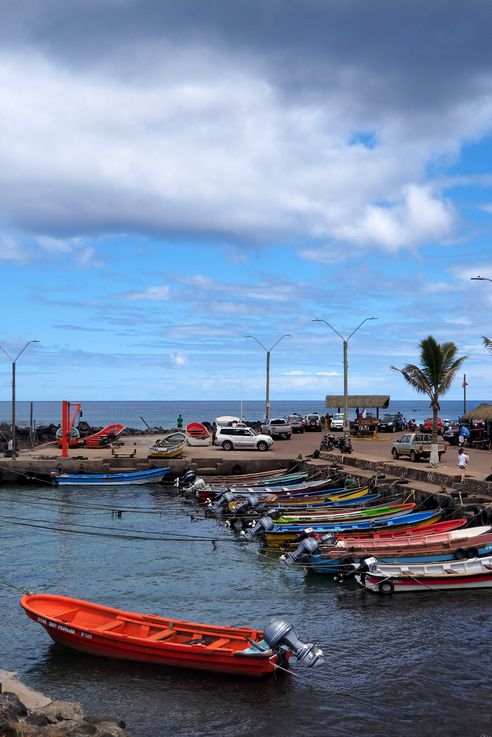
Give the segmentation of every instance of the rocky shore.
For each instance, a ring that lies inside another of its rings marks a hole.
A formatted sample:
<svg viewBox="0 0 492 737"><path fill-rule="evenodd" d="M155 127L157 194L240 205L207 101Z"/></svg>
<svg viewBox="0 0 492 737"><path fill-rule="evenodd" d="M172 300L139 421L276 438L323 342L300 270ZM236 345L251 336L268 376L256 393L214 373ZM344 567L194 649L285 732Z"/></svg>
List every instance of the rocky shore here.
<svg viewBox="0 0 492 737"><path fill-rule="evenodd" d="M125 723L111 716L101 715L86 715L81 704L77 702L54 700L47 696L28 687L17 679L14 672L0 670L0 736L5 737L131 737L132 733L126 729Z"/></svg>

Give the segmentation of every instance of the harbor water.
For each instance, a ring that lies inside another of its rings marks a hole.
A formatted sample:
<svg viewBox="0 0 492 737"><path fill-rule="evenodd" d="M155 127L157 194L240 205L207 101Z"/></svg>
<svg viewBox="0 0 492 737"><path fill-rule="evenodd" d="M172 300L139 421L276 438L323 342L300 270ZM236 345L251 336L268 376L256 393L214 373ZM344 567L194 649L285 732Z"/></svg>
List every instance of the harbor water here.
<svg viewBox="0 0 492 737"><path fill-rule="evenodd" d="M0 529L2 544L2 592L1 668L17 671L22 680L56 698L79 700L88 712L111 714L124 719L137 737L213 735L217 737L295 736L370 737L481 737L492 734L490 707L490 646L492 634L492 591L432 592L380 597L351 584L340 586L325 576L304 576L303 571L284 568L275 557L259 556L257 544L247 545L213 519L205 519L192 503L173 496L171 489L161 486L62 490L49 486L0 487ZM315 639L325 652L325 665L311 671L294 662L295 675L282 674L260 681L119 661L112 661L74 652L53 644L44 629L27 618L18 603L22 590L63 594L129 610L205 622L262 627L277 614L291 621L303 641Z"/></svg>

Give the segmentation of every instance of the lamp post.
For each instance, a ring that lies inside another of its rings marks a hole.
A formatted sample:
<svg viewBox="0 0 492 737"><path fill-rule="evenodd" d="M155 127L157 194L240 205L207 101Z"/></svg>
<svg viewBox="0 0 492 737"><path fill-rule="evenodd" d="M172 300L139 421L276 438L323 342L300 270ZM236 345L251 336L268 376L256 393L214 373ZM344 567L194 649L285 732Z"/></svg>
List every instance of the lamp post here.
<svg viewBox="0 0 492 737"><path fill-rule="evenodd" d="M479 275L475 276L477 277L470 277L471 280L475 280L486 281L492 282L492 279L487 277L483 277Z"/></svg>
<svg viewBox="0 0 492 737"><path fill-rule="evenodd" d="M8 352L0 345L0 350L8 357L12 364L12 397L11 420L11 430L12 452L12 457L15 458L16 452L16 362L29 345L33 343L39 343L40 341L36 339L27 342L25 345L15 358L12 358Z"/></svg>
<svg viewBox="0 0 492 737"><path fill-rule="evenodd" d="M354 329L350 335L346 338L327 321L323 319L317 318L313 319L313 321L326 323L325 324L343 340L343 354L344 376L344 420L343 427L345 438L350 434L350 426L348 416L348 342L350 339L366 321L379 319L376 317L372 316L366 318Z"/></svg>
<svg viewBox="0 0 492 737"><path fill-rule="evenodd" d="M270 370L270 354L272 350L276 347L283 338L288 337L292 337L292 334L284 334L278 338L278 339L270 348L266 348L264 344L253 335L247 335L244 337L251 338L254 340L265 350L266 354L266 389L265 412L265 420L267 421L269 418L270 402L269 398Z"/></svg>

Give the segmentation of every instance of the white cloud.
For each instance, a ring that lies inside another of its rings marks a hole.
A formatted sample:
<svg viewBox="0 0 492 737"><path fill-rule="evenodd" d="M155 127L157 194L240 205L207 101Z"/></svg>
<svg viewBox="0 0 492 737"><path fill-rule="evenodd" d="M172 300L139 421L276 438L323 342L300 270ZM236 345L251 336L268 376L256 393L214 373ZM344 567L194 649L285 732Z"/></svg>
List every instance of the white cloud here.
<svg viewBox="0 0 492 737"><path fill-rule="evenodd" d="M183 353L173 352L170 357L172 362L175 367L181 368L185 367L188 363L188 359L187 358Z"/></svg>
<svg viewBox="0 0 492 737"><path fill-rule="evenodd" d="M145 290L138 292L130 292L122 296L126 299L136 301L166 301L170 299L171 295L170 287L166 285L160 285L156 286L148 286Z"/></svg>
<svg viewBox="0 0 492 737"><path fill-rule="evenodd" d="M6 235L2 237L0 234L0 261L5 261L15 263L21 263L27 260L27 254L15 238Z"/></svg>

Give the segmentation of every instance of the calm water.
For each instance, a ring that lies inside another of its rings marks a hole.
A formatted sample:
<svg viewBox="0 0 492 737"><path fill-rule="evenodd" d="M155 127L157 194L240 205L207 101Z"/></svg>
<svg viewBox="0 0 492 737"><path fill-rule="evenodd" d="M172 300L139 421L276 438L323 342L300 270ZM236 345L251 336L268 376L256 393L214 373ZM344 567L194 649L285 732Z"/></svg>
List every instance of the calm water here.
<svg viewBox="0 0 492 737"><path fill-rule="evenodd" d="M172 497L160 487L92 491L88 489L61 491L48 486L0 488L0 529L2 544L2 618L0 667L17 671L27 683L56 697L80 700L88 711L108 713L124 718L137 737L208 735L228 737L276 736L394 737L478 737L492 734L489 702L491 669L492 591L444 593L427 592L382 598L359 589L339 587L326 577L306 577L299 571L282 568L276 559L259 558L256 546L243 547L213 520L189 518L194 507ZM326 665L311 672L296 663L293 667L298 675L258 682L100 659L65 650L53 644L44 630L26 617L18 605L19 593L4 584L5 579L21 588L75 596L126 609L201 621L262 627L272 615L284 615L294 623L301 639L316 639L326 652ZM183 535L184 541L122 540L101 535L131 530L162 535ZM111 509L128 509L120 519L111 515ZM62 532L18 525L48 525ZM93 537L79 534L83 530L102 533ZM219 540L216 551L209 540Z"/></svg>
<svg viewBox="0 0 492 737"><path fill-rule="evenodd" d="M213 421L217 416L226 415L241 416L241 409L245 420L254 421L263 419L265 406L263 401L234 401L125 402L89 402L82 402L83 419L93 426L105 425L114 422L120 422L129 427L146 428L142 418L150 426L175 427L178 414L182 413L185 424L192 421ZM309 400L297 401L271 401L270 417L283 417L295 412L303 415L316 411L325 414L327 410L322 401L316 402ZM380 410L380 416L385 412L401 412L407 419L414 418L420 423L431 414L428 400L418 400L406 401L392 400L388 410ZM33 402L33 417L37 425L61 422L61 402ZM463 401L443 400L441 404L441 414L443 418L456 419L463 414ZM17 424L29 424L30 406L29 402L17 402L16 407ZM0 421L11 422L11 406L9 402L0 402ZM475 400L467 402L467 411L478 405L480 401ZM350 410L350 416L355 418L355 411Z"/></svg>

